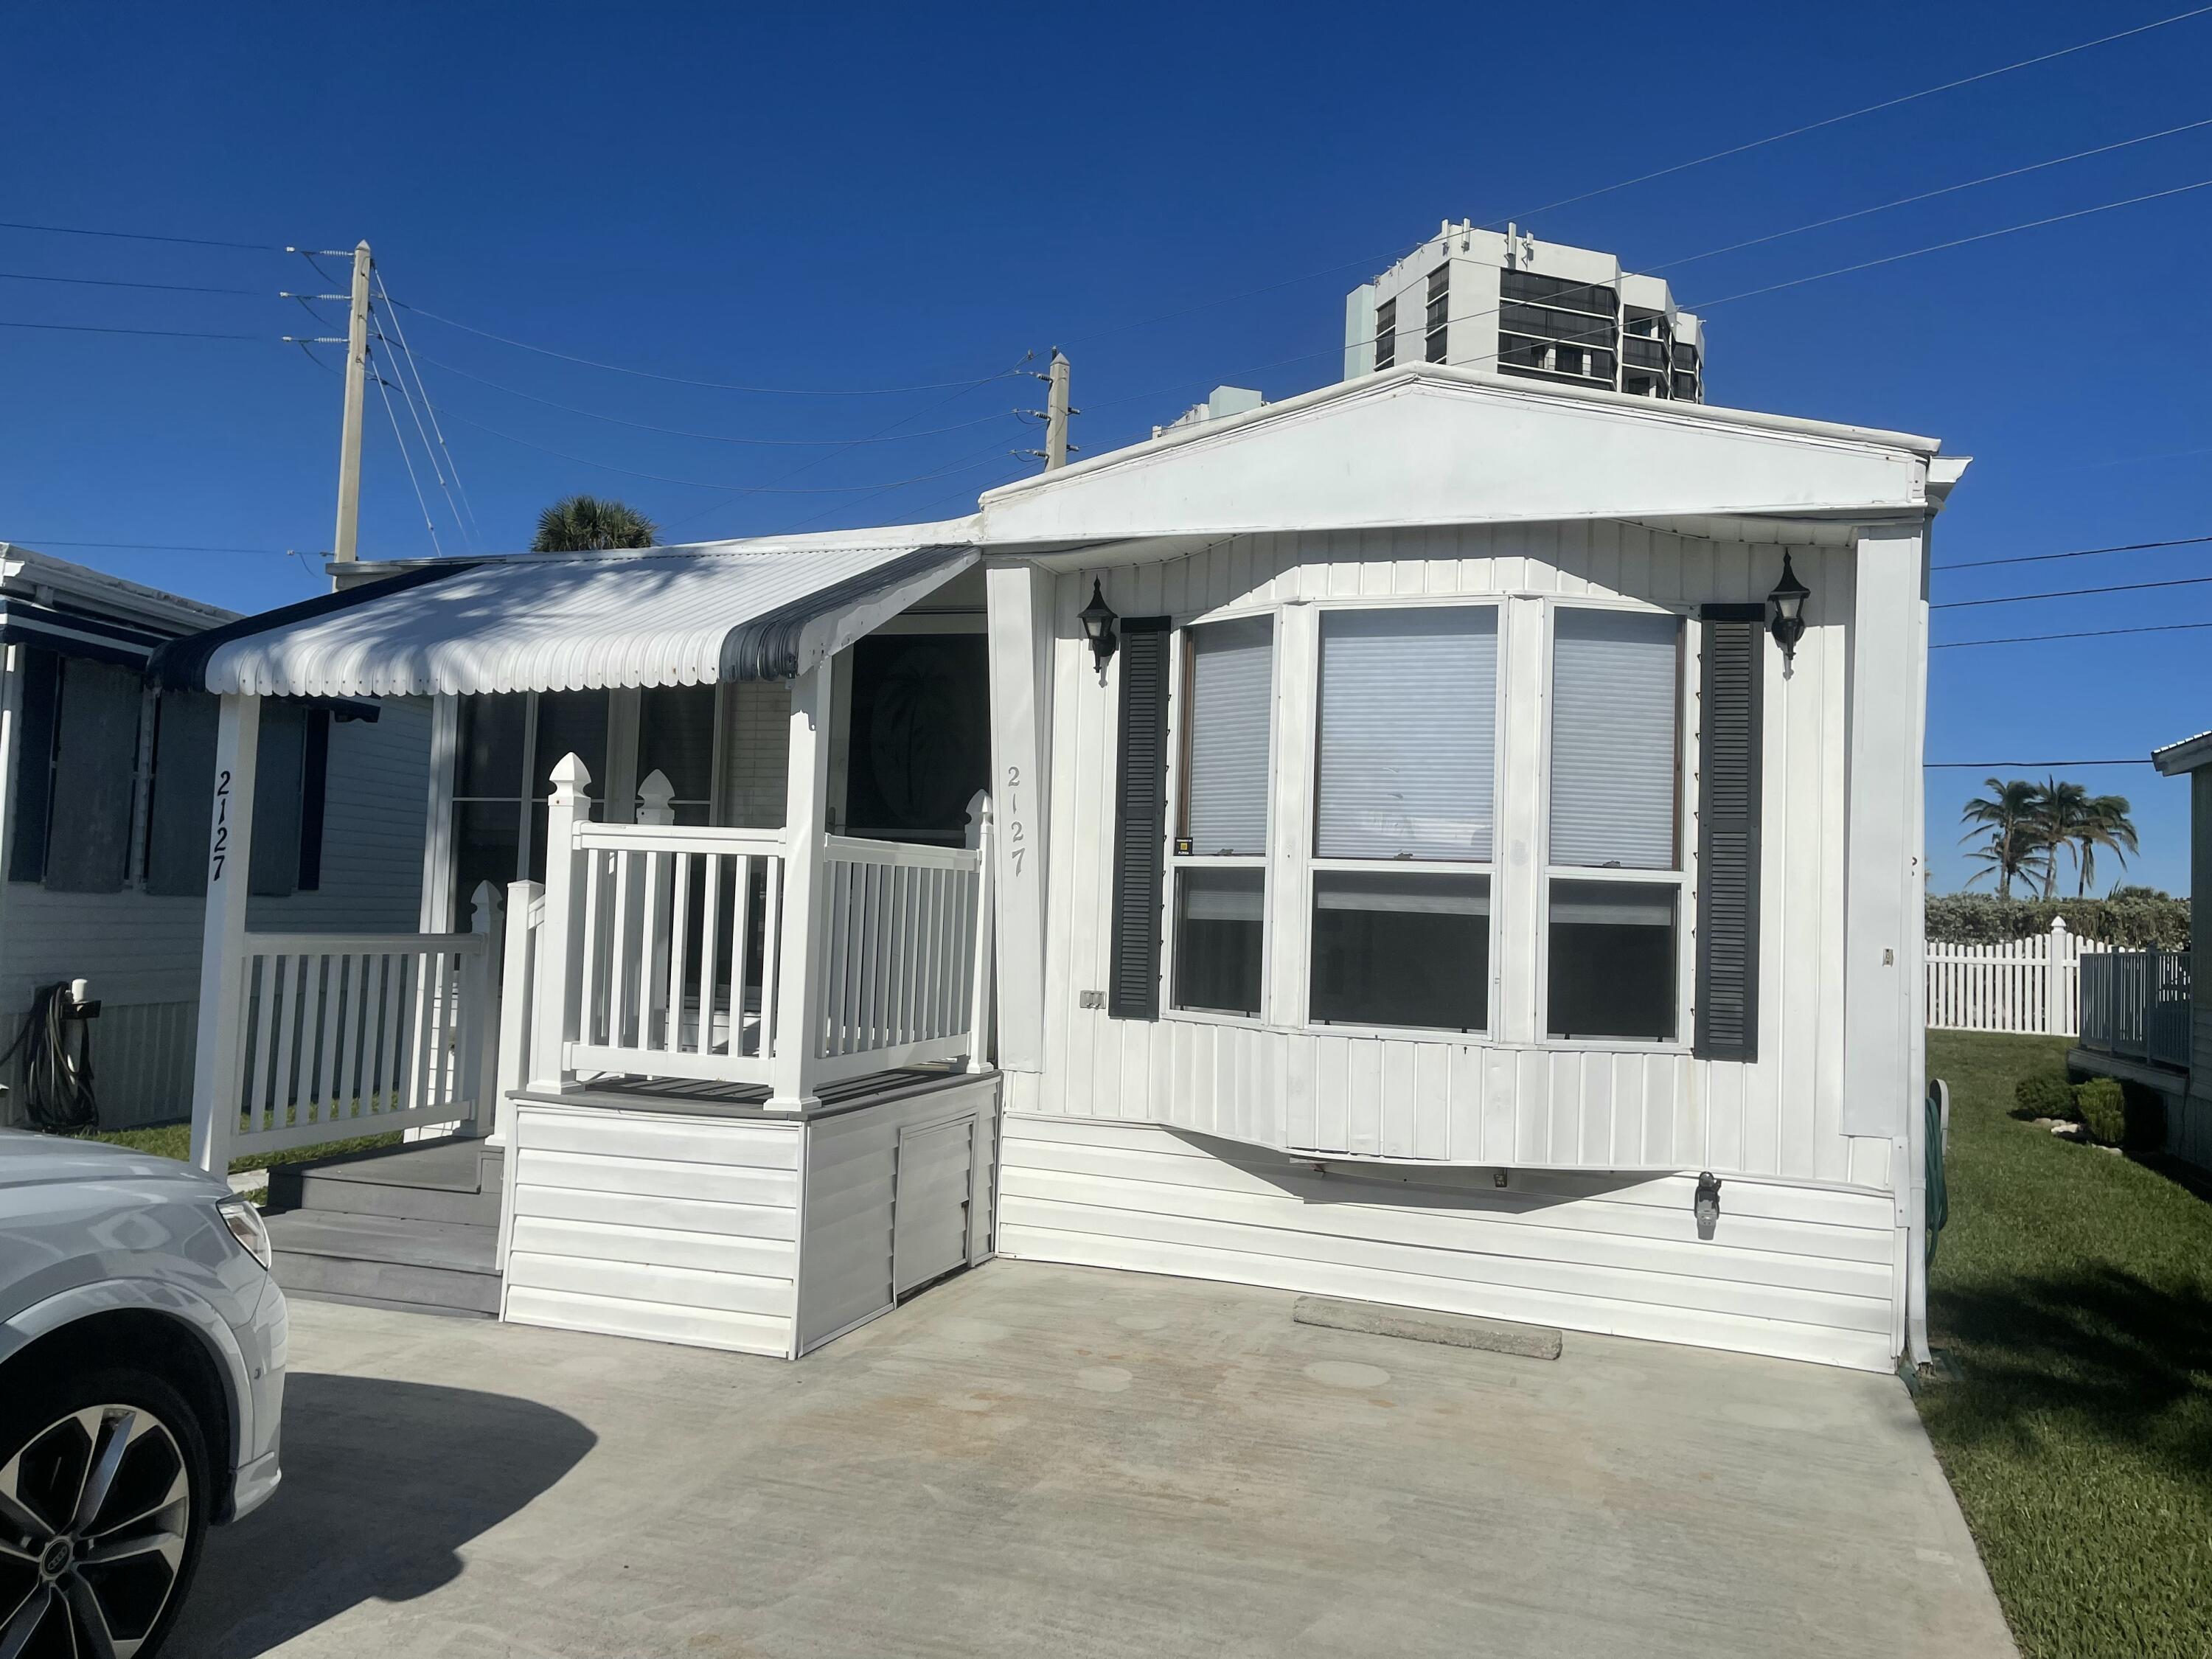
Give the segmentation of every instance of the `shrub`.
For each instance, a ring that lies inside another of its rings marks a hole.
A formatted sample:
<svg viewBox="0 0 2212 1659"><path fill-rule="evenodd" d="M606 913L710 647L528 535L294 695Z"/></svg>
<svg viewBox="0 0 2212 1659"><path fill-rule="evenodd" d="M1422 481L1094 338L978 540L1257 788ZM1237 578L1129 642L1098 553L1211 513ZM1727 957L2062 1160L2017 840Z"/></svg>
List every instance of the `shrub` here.
<svg viewBox="0 0 2212 1659"><path fill-rule="evenodd" d="M2075 1116L2075 1091L2062 1072L2033 1073L2021 1078L2014 1085L2015 1103L2027 1115L2033 1117L2064 1119Z"/></svg>
<svg viewBox="0 0 2212 1659"><path fill-rule="evenodd" d="M1925 933L1929 941L1959 944L1996 944L2048 933L2053 918L2063 915L2071 933L2118 948L2182 949L2189 943L2190 901L2139 887L2119 889L2106 898L2001 899L1987 893L1929 895L1925 902Z"/></svg>
<svg viewBox="0 0 2212 1659"><path fill-rule="evenodd" d="M2074 1091L2075 1107L2089 1138L2103 1145L2119 1146L2125 1138L2127 1127L2126 1094L2117 1079L2097 1077L2076 1086Z"/></svg>

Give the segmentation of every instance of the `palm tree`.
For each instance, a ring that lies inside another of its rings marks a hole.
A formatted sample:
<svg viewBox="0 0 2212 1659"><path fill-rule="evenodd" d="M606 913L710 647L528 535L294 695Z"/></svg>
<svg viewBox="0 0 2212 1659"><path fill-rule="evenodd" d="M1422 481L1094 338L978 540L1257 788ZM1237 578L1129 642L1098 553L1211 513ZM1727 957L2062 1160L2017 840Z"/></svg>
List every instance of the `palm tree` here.
<svg viewBox="0 0 2212 1659"><path fill-rule="evenodd" d="M1994 872L1999 897L2008 897L2014 878L2031 878L2041 875L2049 863L2049 852L2040 838L2036 820L2043 791L2027 780L2002 781L1992 776L1984 781L1990 795L1968 801L1961 815L1969 828L1961 842L1986 836L1986 844L1968 855L1986 866L1969 879L1969 885Z"/></svg>
<svg viewBox="0 0 2212 1659"><path fill-rule="evenodd" d="M2039 790L2032 817L2033 835L2044 853L2042 897L2047 901L2055 896L2057 853L2063 848L2071 847L2091 823L2090 801L2083 785L2047 779Z"/></svg>
<svg viewBox="0 0 2212 1659"><path fill-rule="evenodd" d="M2096 848L2107 848L2124 868L2127 854L2138 851L2137 831L2130 818L2130 804L2126 798L2110 794L2088 799L2084 804L2084 817L2072 836L2072 847L2077 865L2077 896L2086 896L2087 886L2094 881Z"/></svg>
<svg viewBox="0 0 2212 1659"><path fill-rule="evenodd" d="M534 552L564 552L651 547L655 544L659 527L641 514L621 501L578 495L561 500L541 514L531 550Z"/></svg>

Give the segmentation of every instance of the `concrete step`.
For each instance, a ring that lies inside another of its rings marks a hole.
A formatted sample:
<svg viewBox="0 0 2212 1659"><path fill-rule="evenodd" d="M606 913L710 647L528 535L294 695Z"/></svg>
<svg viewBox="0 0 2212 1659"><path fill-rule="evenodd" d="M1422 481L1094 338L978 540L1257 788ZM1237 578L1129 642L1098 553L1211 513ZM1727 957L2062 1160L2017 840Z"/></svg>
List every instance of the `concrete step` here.
<svg viewBox="0 0 2212 1659"><path fill-rule="evenodd" d="M429 1223L498 1225L501 1193L502 1153L471 1140L434 1142L274 1166L269 1172L268 1208L273 1212L303 1211L372 1216Z"/></svg>
<svg viewBox="0 0 2212 1659"><path fill-rule="evenodd" d="M277 1282L289 1291L369 1299L380 1304L496 1315L501 1282L495 1267L496 1226L307 1209L268 1216Z"/></svg>

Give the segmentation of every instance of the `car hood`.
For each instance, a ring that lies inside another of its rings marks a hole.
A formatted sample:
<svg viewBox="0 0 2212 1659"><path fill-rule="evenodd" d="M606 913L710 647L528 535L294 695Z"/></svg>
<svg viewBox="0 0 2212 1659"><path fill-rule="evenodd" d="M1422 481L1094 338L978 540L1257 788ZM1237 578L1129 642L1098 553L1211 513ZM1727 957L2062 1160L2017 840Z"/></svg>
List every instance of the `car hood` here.
<svg viewBox="0 0 2212 1659"><path fill-rule="evenodd" d="M0 1130L0 1188L62 1182L112 1182L153 1180L203 1188L214 1197L228 1191L227 1183L178 1160L101 1142L24 1132Z"/></svg>

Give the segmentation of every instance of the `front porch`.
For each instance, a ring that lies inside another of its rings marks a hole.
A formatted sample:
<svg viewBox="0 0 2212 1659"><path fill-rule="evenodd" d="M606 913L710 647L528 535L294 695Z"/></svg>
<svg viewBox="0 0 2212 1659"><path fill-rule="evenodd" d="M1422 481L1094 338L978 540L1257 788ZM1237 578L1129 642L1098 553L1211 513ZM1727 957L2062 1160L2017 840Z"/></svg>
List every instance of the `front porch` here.
<svg viewBox="0 0 2212 1659"><path fill-rule="evenodd" d="M967 549L874 550L873 565L842 555L795 585L805 556L673 558L657 588L629 560L495 562L488 577L378 584L217 642L186 670L222 698L192 1143L196 1161L219 1170L236 1154L403 1131L409 1146L287 1177L276 1233L301 1290L593 1328L638 1328L665 1302L691 1340L791 1355L988 1250L988 1195L998 1093L990 1059L994 835L990 797L979 788L947 811L947 780L987 777L988 694L981 678L981 614L907 613L974 562ZM258 732L265 696L307 696L337 650L358 688L435 699L422 931L410 934L267 934L245 926ZM810 1164L860 1123L889 1173L871 1192L886 1251L879 1276L842 1255L816 1298L800 1283ZM564 650L603 669L621 629L647 686L580 687ZM696 629L637 641L635 604L674 602ZM973 637L971 683L930 661L939 635ZM495 676L487 662L532 641L531 677ZM809 1316L817 1301L839 1314L834 1329ZM556 599L593 615L562 621Z"/></svg>

